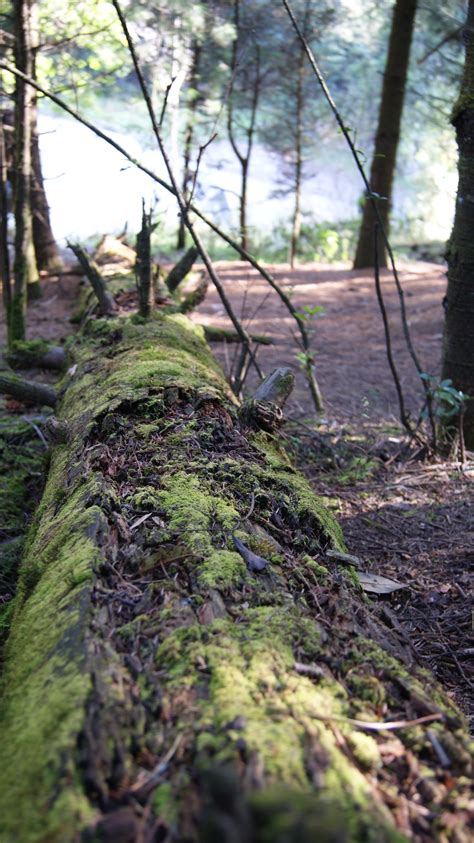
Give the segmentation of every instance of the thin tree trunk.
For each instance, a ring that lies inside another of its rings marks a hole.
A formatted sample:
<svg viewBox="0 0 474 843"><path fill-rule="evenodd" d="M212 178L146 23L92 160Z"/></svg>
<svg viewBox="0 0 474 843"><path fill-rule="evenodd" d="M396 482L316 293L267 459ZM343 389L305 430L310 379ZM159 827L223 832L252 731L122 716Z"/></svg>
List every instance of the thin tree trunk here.
<svg viewBox="0 0 474 843"><path fill-rule="evenodd" d="M400 817L412 840L440 840L455 818L461 833L469 791L468 741L459 712L426 671L418 675L396 633L381 625L360 595L356 577L346 573L341 532L330 513L264 434L251 432L236 411L235 402L197 327L182 317L159 315L145 323L95 321L71 351L76 364L56 408L61 443L53 446L48 484L27 542L4 665L1 702L0 825L4 843L139 843L170 839L178 843L262 843L268 841L401 843L409 839L395 827ZM450 753L449 788L423 723L435 720L435 740ZM380 721L395 720L405 728L388 737ZM423 760L423 775L419 775L418 753Z"/></svg>
<svg viewBox="0 0 474 843"><path fill-rule="evenodd" d="M389 228L393 183L402 116L412 37L414 28L417 0L395 0L383 85L378 125L375 141L370 177L371 192L380 196L379 209L384 227L388 234ZM374 214L370 203L365 201L362 220L353 268L373 267L374 263ZM387 261L384 243L380 236L379 259L380 266L387 266Z"/></svg>
<svg viewBox="0 0 474 843"><path fill-rule="evenodd" d="M293 269L297 253L301 228L301 195L302 169L303 161L302 157L303 127L303 113L304 105L303 90L305 62L306 58L303 45L299 45L299 52L297 82L296 99L295 171L294 192L294 206L290 247L290 263ZM303 31L306 38L306 24Z"/></svg>
<svg viewBox="0 0 474 843"><path fill-rule="evenodd" d="M8 321L10 342L24 338L26 333L26 310L28 294L36 292L39 286L33 245L31 204L31 174L32 170L31 153L32 125L32 111L35 93L33 89L17 76L15 88L15 114L14 205L15 229L14 280ZM15 63L19 70L29 76L33 73L32 27L31 19L32 7L29 0L14 0L15 42Z"/></svg>
<svg viewBox="0 0 474 843"><path fill-rule="evenodd" d="M197 106L199 101L199 95L197 91L199 82L199 67L202 48L199 42L195 39L193 49L192 69L190 79L190 87L193 92L191 101L188 110L188 119L185 138L184 151L182 193L186 201L189 199L189 189L191 184L192 174L190 168ZM178 249L184 249L186 245L186 225L180 216L177 244Z"/></svg>
<svg viewBox="0 0 474 843"><path fill-rule="evenodd" d="M6 155L3 120L3 113L0 113L0 279L2 286L2 291L5 313L9 314L11 299L11 290L10 267L8 239L8 202L7 191L8 169Z"/></svg>
<svg viewBox="0 0 474 843"><path fill-rule="evenodd" d="M469 0L468 16L464 34L466 49L464 73L460 95L454 108L452 122L455 128L459 154L459 179L454 224L448 247L448 280L444 334L443 361L443 377L452 379L454 387L464 392L471 399L466 402L463 426L465 441L468 448L474 449L474 230L474 204L472 200L474 189L474 0Z"/></svg>
<svg viewBox="0 0 474 843"><path fill-rule="evenodd" d="M247 219L248 189L248 181L249 167L255 131L257 113L260 95L261 79L260 47L257 43L255 47L255 77L252 81L252 88L253 92L251 101L249 125L246 131L246 142L245 153L240 150L237 142L234 125L233 93L235 84L235 79L238 72L238 53L240 26L240 0L234 0L234 23L236 34L232 47L231 72L231 80L228 99L227 120L228 135L233 150L240 163L241 171L241 188L239 200L239 223L241 247L247 251L249 246Z"/></svg>
<svg viewBox="0 0 474 843"><path fill-rule="evenodd" d="M49 272L60 271L63 267L63 263L60 257L51 225L49 207L44 186L37 123L37 107L35 98L32 125L32 188L31 197L34 247L38 270Z"/></svg>

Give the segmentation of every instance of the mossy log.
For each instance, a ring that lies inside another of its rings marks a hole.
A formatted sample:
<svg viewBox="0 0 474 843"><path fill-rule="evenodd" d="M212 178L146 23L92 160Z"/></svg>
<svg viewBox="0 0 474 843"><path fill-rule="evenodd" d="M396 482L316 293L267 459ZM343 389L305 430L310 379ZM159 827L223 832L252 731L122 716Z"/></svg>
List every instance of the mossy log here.
<svg viewBox="0 0 474 843"><path fill-rule="evenodd" d="M238 843L361 841L467 841L466 808L470 757L461 715L428 674L416 671L395 634L382 625L362 595L356 576L325 556L327 548L345 549L336 521L268 434L248 430L238 416L238 407L204 341L203 332L184 317L154 314L145 325L125 319L94 320L72 350L77 368L64 379L56 412L60 421L67 421L67 442L53 446L46 489L27 541L5 657L1 711L0 836L2 843L47 843L164 841ZM353 721L401 720L432 715L431 731L451 762L448 777L422 723L391 732L370 732ZM252 571L236 548L243 545L268 562L261 571Z"/></svg>

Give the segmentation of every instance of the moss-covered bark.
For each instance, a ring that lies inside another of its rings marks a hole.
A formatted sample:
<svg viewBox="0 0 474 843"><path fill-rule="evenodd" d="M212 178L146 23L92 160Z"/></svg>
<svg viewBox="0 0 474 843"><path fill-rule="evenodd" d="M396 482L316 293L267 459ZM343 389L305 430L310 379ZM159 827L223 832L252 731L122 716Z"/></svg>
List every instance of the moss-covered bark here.
<svg viewBox="0 0 474 843"><path fill-rule="evenodd" d="M0 727L4 736L0 780L1 843L71 843L75 841L247 841L251 843L294 841L403 841L414 830L416 840L468 840L465 815L470 758L460 715L427 675L415 676L395 637L374 619L353 577L323 555L327 547L344 547L340 529L270 436L243 428L235 403L198 329L183 317L155 315L145 324L124 319L96 320L72 350L78 367L66 380L57 416L67 420L68 442L54 447L46 490L31 533L21 573L4 672ZM371 736L350 721L413 717L442 712L432 728L452 759L450 786L422 726ZM233 535L269 563L260 573L252 573L235 546Z"/></svg>

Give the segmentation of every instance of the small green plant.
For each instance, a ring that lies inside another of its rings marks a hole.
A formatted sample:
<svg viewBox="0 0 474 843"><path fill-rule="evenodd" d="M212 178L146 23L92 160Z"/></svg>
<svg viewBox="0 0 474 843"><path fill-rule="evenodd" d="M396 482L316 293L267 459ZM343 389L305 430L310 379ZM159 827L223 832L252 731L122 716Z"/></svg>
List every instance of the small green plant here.
<svg viewBox="0 0 474 843"><path fill-rule="evenodd" d="M433 415L442 423L443 423L460 416L465 412L467 400L472 400L460 390L454 387L451 379L440 380L433 376L423 372L420 376L428 385L429 395L433 403ZM421 419L424 420L428 418L429 413L426 405L421 412Z"/></svg>
<svg viewBox="0 0 474 843"><path fill-rule="evenodd" d="M299 311L295 314L300 318L306 321L309 321L324 315L326 310L321 306L316 305L314 306L306 305Z"/></svg>

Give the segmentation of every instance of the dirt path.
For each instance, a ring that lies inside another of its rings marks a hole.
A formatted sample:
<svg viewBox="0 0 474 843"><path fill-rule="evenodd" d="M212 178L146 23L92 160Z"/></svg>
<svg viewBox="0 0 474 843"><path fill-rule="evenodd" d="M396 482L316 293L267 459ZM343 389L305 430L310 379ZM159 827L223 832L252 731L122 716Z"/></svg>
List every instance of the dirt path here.
<svg viewBox="0 0 474 843"><path fill-rule="evenodd" d="M298 307L320 305L325 313L314 322L314 343L318 376L325 402L325 419L319 424L317 437L301 425L286 428L289 444L295 447L302 467L319 493L326 496L339 515L350 551L360 557L366 569L392 577L407 585L406 589L373 601L414 647L419 661L433 670L468 712L474 683L470 582L474 557L473 461L462 472L450 466L432 466L395 459L401 445L396 396L386 363L384 338L371 275L352 271L346 266L309 265L292 272L285 266L275 267L274 274ZM266 372L279 365L292 365L298 380L288 415L314 423L314 413L297 359L292 319L256 272L243 263L222 263L217 265L236 312L244 317L251 332L272 335L276 344L259 349L259 359ZM436 375L439 369L445 281L442 267L416 262L403 268L401 274L413 339L425 370ZM44 281L44 297L29 313L29 336L59 341L72 332L69 319L78 295L78 277L65 276ZM420 405L419 381L403 341L397 295L388 273L384 273L382 283L393 332L393 346L407 402L415 415ZM228 327L228 321L215 290L211 290L193 319L213 325ZM229 372L236 346L216 344L213 349L225 368ZM0 319L0 342L5 342Z"/></svg>
<svg viewBox="0 0 474 843"><path fill-rule="evenodd" d="M396 394L387 368L383 330L375 296L372 274L351 271L347 265L326 266L319 264L308 264L292 272L287 266L274 267L274 275L286 292L292 291L292 301L299 307L318 305L324 307L324 314L314 320L314 346L317 374L325 401L327 418L341 422L366 420L375 421L398 419ZM270 334L276 341L274 346L260 348L259 359L266 372L277 365L291 365L297 374L294 409L304 416L311 416L313 412L295 354L298 350L293 337L294 322L275 294L268 295L268 287L255 270L242 263L222 263L217 265L236 312L248 320L253 332ZM443 268L419 262L407 265L401 272L411 328L423 366L435 375L439 368L443 312L441 304L446 285ZM382 272L382 286L393 330L393 347L408 404L416 412L419 405L417 376L407 352L401 329L398 300L393 282L388 272ZM194 318L214 325L227 326L228 322L217 294L213 288ZM216 352L226 369L232 359L233 349L216 346Z"/></svg>

